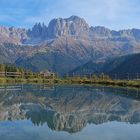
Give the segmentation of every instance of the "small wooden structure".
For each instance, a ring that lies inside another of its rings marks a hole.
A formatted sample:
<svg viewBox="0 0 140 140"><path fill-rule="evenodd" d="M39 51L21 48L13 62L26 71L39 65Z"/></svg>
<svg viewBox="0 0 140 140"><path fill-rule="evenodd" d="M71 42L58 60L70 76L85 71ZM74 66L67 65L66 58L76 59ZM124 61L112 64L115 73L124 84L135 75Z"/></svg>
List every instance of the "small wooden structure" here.
<svg viewBox="0 0 140 140"><path fill-rule="evenodd" d="M51 72L47 71L43 72L40 72L40 74L44 77L42 78L49 79L51 78L51 79L55 77L55 74Z"/></svg>

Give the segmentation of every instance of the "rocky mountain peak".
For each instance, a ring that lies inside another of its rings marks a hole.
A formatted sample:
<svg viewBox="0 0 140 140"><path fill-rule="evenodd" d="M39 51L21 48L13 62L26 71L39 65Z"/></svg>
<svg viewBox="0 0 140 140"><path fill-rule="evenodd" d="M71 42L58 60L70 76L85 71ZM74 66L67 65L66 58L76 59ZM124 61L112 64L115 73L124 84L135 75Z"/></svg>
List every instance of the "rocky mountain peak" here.
<svg viewBox="0 0 140 140"><path fill-rule="evenodd" d="M73 15L68 18L66 19L73 20L85 20L75 15Z"/></svg>
<svg viewBox="0 0 140 140"><path fill-rule="evenodd" d="M87 24L84 18L79 17L74 15L73 15L68 18L63 19L66 20L67 22L71 22L69 21L74 22L82 22L83 24Z"/></svg>
<svg viewBox="0 0 140 140"><path fill-rule="evenodd" d="M87 35L89 30L89 26L84 19L80 18L77 16L71 16L71 17L63 19L64 18L60 18L54 19L49 23L48 28L48 33L50 38L54 38L60 36L78 36Z"/></svg>
<svg viewBox="0 0 140 140"><path fill-rule="evenodd" d="M96 38L97 37L101 38L102 37L107 37L105 38L111 37L112 33L111 35L111 30L102 26L97 26L95 27L91 26L90 29L90 35L94 36Z"/></svg>
<svg viewBox="0 0 140 140"><path fill-rule="evenodd" d="M28 34L30 37L37 38L46 38L47 36L47 26L44 25L44 22L43 24L39 23L36 23L33 27L33 28L28 30Z"/></svg>
<svg viewBox="0 0 140 140"><path fill-rule="evenodd" d="M21 28L9 27L10 28L6 27L0 26L0 44L7 43L18 44L22 44L24 41L25 40L28 38L27 35L27 33L25 29Z"/></svg>
<svg viewBox="0 0 140 140"><path fill-rule="evenodd" d="M138 41L140 41L140 29L138 29L132 28L134 29L120 30L119 32L122 38L123 37L133 38L136 39Z"/></svg>

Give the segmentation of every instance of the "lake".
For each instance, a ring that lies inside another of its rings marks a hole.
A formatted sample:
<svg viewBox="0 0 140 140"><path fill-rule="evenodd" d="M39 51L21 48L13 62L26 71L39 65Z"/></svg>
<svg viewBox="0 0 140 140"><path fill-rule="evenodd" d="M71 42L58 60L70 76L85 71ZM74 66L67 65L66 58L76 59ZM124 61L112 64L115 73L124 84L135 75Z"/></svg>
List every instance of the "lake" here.
<svg viewBox="0 0 140 140"><path fill-rule="evenodd" d="M18 84L16 85L6 85L0 86L0 140L140 140L140 91L136 89L118 88L99 86L91 86L69 85L57 85L53 86L43 85L34 85L24 84L22 85Z"/></svg>

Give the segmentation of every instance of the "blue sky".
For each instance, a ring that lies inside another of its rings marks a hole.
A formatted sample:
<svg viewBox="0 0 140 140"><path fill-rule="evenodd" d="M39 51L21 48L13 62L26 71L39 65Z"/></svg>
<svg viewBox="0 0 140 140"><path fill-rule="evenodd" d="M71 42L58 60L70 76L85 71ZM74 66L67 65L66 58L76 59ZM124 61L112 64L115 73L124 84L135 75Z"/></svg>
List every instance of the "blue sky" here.
<svg viewBox="0 0 140 140"><path fill-rule="evenodd" d="M109 28L119 30L119 29L136 28L140 28L140 0L0 0L0 25L11 26L24 27L26 28L31 27L37 22L43 22L47 25L51 19L59 17L63 17L64 18L68 17L72 15L76 15L85 18L85 19L90 25L95 26L99 25L101 26L105 26Z"/></svg>

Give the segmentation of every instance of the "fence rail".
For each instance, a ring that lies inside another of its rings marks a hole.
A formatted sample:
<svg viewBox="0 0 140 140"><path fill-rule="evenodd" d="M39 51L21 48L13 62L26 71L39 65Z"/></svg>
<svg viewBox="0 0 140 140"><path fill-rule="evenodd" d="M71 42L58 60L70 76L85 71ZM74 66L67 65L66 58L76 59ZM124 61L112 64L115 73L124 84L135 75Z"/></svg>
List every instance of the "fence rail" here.
<svg viewBox="0 0 140 140"><path fill-rule="evenodd" d="M6 78L10 77L15 78L25 78L32 77L32 76L36 77L47 78L45 79L49 78L47 79L52 78L54 77L54 74L50 73L49 74L43 73L31 73L33 74L26 72L12 72L2 71L4 72L0 72L0 77Z"/></svg>
<svg viewBox="0 0 140 140"><path fill-rule="evenodd" d="M104 74L107 75L112 79L117 80L140 80L140 73L126 73L122 74L114 73L116 74L112 73L114 74ZM74 74L64 75L70 77L74 77L78 76L81 77L85 76L89 78L92 78L94 74L93 73L81 74L80 75L76 73L72 73ZM101 74L96 74L94 75L98 76Z"/></svg>
<svg viewBox="0 0 140 140"><path fill-rule="evenodd" d="M119 79L117 80L121 79L132 80L140 80L140 73L128 73L124 74L112 74L108 75L111 77L109 78L115 79Z"/></svg>

